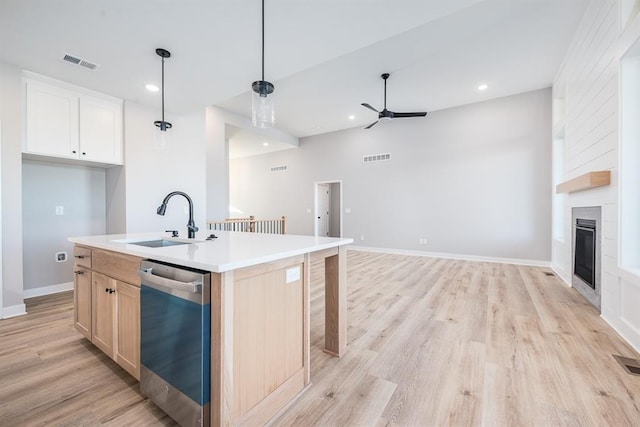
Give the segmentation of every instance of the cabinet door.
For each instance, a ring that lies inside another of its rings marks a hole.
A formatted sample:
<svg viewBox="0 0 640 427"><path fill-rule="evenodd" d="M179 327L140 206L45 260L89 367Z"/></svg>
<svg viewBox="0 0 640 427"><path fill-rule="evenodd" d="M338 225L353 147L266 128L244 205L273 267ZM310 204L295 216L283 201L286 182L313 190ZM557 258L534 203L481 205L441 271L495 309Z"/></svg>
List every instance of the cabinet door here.
<svg viewBox="0 0 640 427"><path fill-rule="evenodd" d="M122 130L123 116L122 103L88 96L80 95L80 159L92 161L116 164L122 164Z"/></svg>
<svg viewBox="0 0 640 427"><path fill-rule="evenodd" d="M76 264L74 267L74 325L76 329L88 339L92 340L92 320L91 316L92 310L92 294L91 271L83 267Z"/></svg>
<svg viewBox="0 0 640 427"><path fill-rule="evenodd" d="M115 335L116 331L114 325L115 319L116 297L116 281L113 279L99 273L93 272L92 277L92 343L112 358L114 358L114 353Z"/></svg>
<svg viewBox="0 0 640 427"><path fill-rule="evenodd" d="M73 92L38 82L27 81L26 87L27 98L26 103L27 114L26 121L26 146L24 151L30 153L69 158L78 158L79 134L78 129L79 117L78 96Z"/></svg>
<svg viewBox="0 0 640 427"><path fill-rule="evenodd" d="M116 361L136 379L140 379L140 288L117 280L117 290L116 294L117 300L117 332Z"/></svg>

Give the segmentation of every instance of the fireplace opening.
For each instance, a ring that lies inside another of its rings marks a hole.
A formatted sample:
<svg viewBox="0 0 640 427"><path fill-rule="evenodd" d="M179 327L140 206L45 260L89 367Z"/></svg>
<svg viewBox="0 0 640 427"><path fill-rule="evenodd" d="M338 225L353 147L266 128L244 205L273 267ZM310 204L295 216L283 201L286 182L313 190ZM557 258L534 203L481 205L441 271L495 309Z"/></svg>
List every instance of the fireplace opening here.
<svg viewBox="0 0 640 427"><path fill-rule="evenodd" d="M575 237L575 245L574 274L581 278L588 286L595 290L596 244L596 220L576 218Z"/></svg>
<svg viewBox="0 0 640 427"><path fill-rule="evenodd" d="M572 207L572 252L571 256L572 266L571 284L573 288L599 310L601 306L601 243L603 235L602 216L602 208L598 206Z"/></svg>

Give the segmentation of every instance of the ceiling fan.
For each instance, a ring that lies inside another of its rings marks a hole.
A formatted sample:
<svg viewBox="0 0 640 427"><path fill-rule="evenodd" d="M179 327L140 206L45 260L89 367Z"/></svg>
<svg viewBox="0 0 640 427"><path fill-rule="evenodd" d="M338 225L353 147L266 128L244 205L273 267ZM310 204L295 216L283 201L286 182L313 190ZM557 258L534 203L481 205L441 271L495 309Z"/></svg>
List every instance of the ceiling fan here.
<svg viewBox="0 0 640 427"><path fill-rule="evenodd" d="M384 73L380 76L384 81L384 108L381 112L377 110L367 103L360 104L365 107L378 113L378 120L369 125L364 129L369 129L379 122L380 119L408 118L413 117L423 117L427 115L427 112L407 112L403 113L395 112L388 110L386 106L386 94L387 80L391 74L388 73Z"/></svg>

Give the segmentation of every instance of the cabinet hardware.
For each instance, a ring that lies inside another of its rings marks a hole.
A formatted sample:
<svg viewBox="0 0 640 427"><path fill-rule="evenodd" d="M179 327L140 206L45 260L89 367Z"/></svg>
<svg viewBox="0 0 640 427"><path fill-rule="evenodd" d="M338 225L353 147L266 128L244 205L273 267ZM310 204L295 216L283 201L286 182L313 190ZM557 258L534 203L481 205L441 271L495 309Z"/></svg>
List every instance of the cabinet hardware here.
<svg viewBox="0 0 640 427"><path fill-rule="evenodd" d="M86 257L82 255L75 255L74 257L78 259L83 259Z"/></svg>
<svg viewBox="0 0 640 427"><path fill-rule="evenodd" d="M109 288L105 288L105 292L108 293L109 292Z"/></svg>
<svg viewBox="0 0 640 427"><path fill-rule="evenodd" d="M83 275L85 273L82 271L74 271L74 273L79 275Z"/></svg>
<svg viewBox="0 0 640 427"><path fill-rule="evenodd" d="M86 155L86 152L82 152L82 155Z"/></svg>
<svg viewBox="0 0 640 427"><path fill-rule="evenodd" d="M72 153L75 154L77 153L76 150L73 150Z"/></svg>

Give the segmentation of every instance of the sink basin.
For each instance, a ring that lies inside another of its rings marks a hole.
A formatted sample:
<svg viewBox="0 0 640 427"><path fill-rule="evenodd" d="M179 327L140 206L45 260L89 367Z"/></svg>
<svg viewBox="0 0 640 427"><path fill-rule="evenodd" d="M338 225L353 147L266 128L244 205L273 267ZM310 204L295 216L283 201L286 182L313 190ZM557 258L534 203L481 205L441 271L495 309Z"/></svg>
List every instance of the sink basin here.
<svg viewBox="0 0 640 427"><path fill-rule="evenodd" d="M129 244L142 246L154 248L161 247L166 247L170 246L190 244L190 242L177 241L171 240L159 239L154 240L132 242L128 242Z"/></svg>

